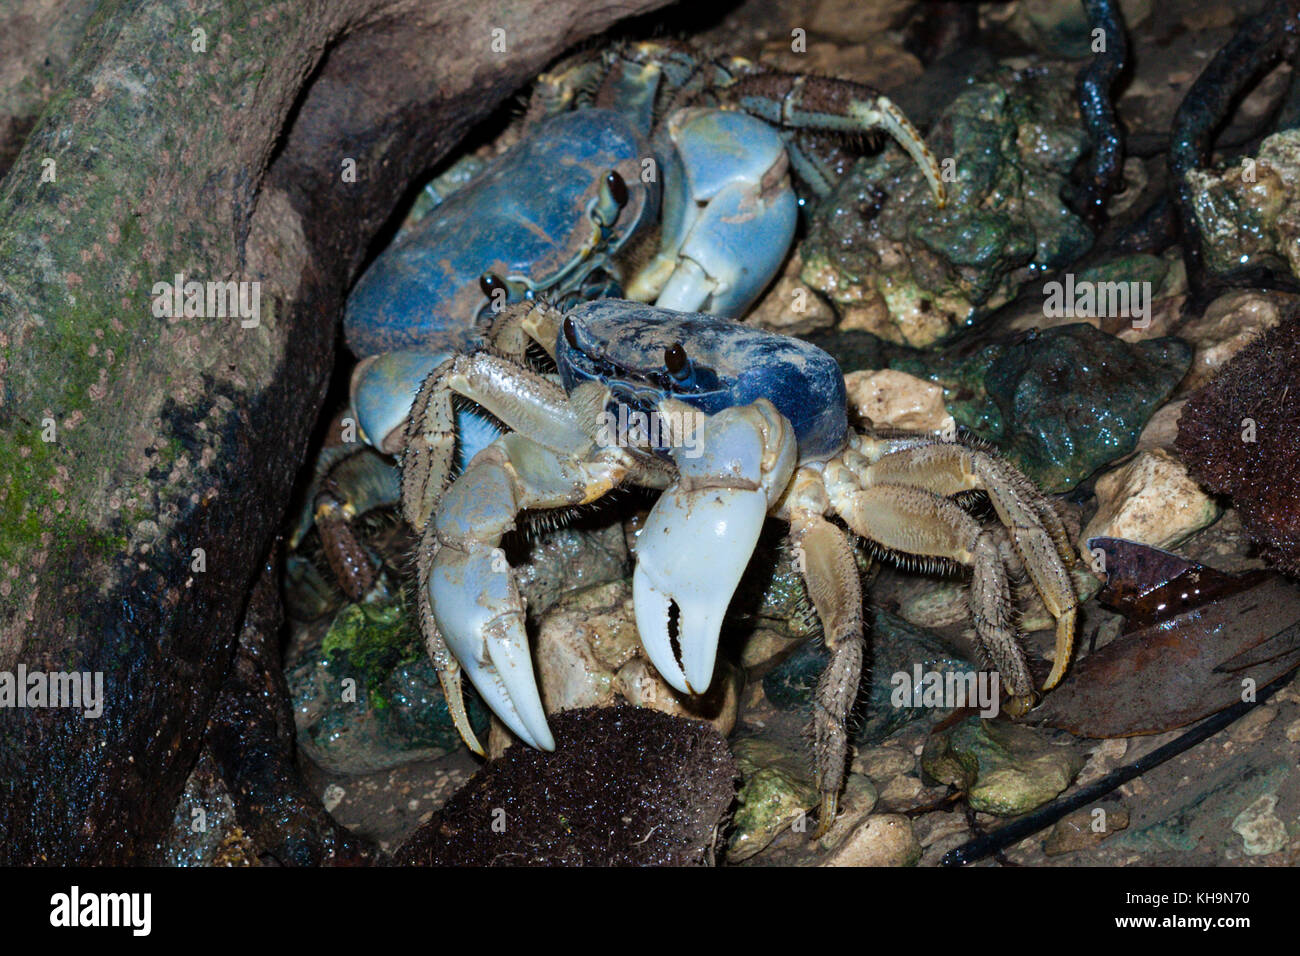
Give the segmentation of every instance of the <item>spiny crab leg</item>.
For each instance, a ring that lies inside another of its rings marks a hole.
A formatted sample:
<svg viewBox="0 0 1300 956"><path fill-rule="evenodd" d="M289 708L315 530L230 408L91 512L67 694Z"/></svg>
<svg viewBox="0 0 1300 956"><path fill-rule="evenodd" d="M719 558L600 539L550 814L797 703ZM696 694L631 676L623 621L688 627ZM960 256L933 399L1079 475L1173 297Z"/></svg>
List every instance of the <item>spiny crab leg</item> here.
<svg viewBox="0 0 1300 956"><path fill-rule="evenodd" d="M863 439L860 447L872 463L869 468L870 482L907 484L946 497L963 490L986 490L1002 524L1011 531L1012 541L1041 598L1057 622L1055 652L1052 670L1041 688L1046 692L1062 680L1073 651L1078 600L1068 570L1077 563L1073 547L1056 510L1028 479L1007 462L986 453L960 444L931 442L901 447L886 440Z"/></svg>
<svg viewBox="0 0 1300 956"><path fill-rule="evenodd" d="M911 157L923 174L940 209L946 205L947 195L938 162L920 134L899 108L885 96L869 86L821 77L787 74L771 71L742 77L715 92L718 100L735 104L750 113L791 132L803 130L860 133L875 129L886 130ZM799 163L799 146L793 145L794 160Z"/></svg>
<svg viewBox="0 0 1300 956"><path fill-rule="evenodd" d="M680 478L659 498L639 535L633 585L635 614L640 637L652 664L670 685L684 693L705 693L712 680L721 626L726 609L755 548L767 512L790 478L796 457L795 439L789 424L766 399L749 406L728 408L709 417L679 402L668 399L659 406L664 420L684 423L685 432L673 450ZM673 648L672 609L677 609L678 658Z"/></svg>

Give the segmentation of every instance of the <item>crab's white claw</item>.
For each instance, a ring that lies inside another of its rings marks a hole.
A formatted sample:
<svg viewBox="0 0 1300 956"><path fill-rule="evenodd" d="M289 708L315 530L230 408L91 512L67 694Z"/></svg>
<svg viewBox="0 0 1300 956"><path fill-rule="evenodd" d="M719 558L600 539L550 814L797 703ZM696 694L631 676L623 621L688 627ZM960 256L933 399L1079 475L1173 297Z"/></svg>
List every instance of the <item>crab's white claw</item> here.
<svg viewBox="0 0 1300 956"><path fill-rule="evenodd" d="M713 488L696 491L669 490L656 504L638 536L636 567L633 580L635 616L642 643L653 665L670 685L684 693L703 693L711 683L723 617L758 540L767 508L764 491ZM681 657L679 664L671 636L674 604L677 608L675 626Z"/></svg>
<svg viewBox="0 0 1300 956"><path fill-rule="evenodd" d="M723 617L755 548L771 503L790 478L795 459L795 440L788 424L765 399L753 405L728 408L710 417L671 399L660 406L660 414L679 425L673 451L679 474L678 482L658 499L638 537L633 589L636 620L642 642L653 665L671 686L686 693L704 693L711 684Z"/></svg>
<svg viewBox="0 0 1300 956"><path fill-rule="evenodd" d="M453 654L491 710L523 741L540 750L554 750L554 741L547 723L534 674L522 611L510 610L518 604L511 599L512 577L500 556L491 552L460 554L442 551L428 580L429 596L439 630Z"/></svg>

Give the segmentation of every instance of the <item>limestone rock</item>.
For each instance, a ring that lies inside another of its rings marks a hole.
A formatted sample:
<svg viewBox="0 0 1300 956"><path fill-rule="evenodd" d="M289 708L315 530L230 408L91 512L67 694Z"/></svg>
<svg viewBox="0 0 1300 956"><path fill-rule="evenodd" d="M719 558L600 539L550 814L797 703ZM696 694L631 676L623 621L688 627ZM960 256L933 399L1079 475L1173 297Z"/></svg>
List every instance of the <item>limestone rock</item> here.
<svg viewBox="0 0 1300 956"><path fill-rule="evenodd" d="M880 371L861 370L848 373L845 377L849 408L863 420L868 420L877 428L893 428L916 431L955 434L956 427L944 404L942 387L901 371L885 369Z"/></svg>
<svg viewBox="0 0 1300 956"><path fill-rule="evenodd" d="M868 817L860 827L823 862L824 866L883 867L912 866L920 859L922 848L914 833L911 821L901 814L879 814Z"/></svg>
<svg viewBox="0 0 1300 956"><path fill-rule="evenodd" d="M1100 508L1081 536L1080 549L1086 553L1086 539L1097 536L1119 537L1167 550L1216 520L1221 512L1218 504L1202 490L1179 459L1163 448L1141 452L1130 462L1097 479L1096 490Z"/></svg>

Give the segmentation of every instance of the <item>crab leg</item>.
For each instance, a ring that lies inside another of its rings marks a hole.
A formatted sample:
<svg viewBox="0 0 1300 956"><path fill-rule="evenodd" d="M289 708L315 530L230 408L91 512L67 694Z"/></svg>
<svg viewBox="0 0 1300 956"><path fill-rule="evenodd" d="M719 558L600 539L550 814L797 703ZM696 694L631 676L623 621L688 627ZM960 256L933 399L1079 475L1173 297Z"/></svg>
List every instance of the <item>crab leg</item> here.
<svg viewBox="0 0 1300 956"><path fill-rule="evenodd" d="M978 638L999 671L1018 710L1026 709L1032 701L1032 678L1011 617L1012 601L1007 573L996 536L950 500L923 489L897 484L870 484L861 477L865 468L856 467L849 452L844 461L834 460L826 465L824 482L834 508L856 534L900 555L913 555L934 565L950 560L971 568L973 575L968 595Z"/></svg>
<svg viewBox="0 0 1300 956"><path fill-rule="evenodd" d="M716 98L789 131L803 130L857 133L878 129L886 130L909 154L924 174L937 204L942 208L946 203L946 191L936 159L917 130L894 103L871 87L849 81L813 76L805 76L770 71L740 77L733 83L714 91Z"/></svg>
<svg viewBox="0 0 1300 956"><path fill-rule="evenodd" d="M1077 599L1068 569L1076 563L1072 546L1057 511L1029 480L1010 464L984 452L953 443L932 442L886 453L865 469L864 482L901 484L924 489L945 497L963 490L985 490L1004 525L1011 530L1013 543L1049 611L1057 621L1055 660L1042 689L1052 689L1063 677L1073 650ZM861 446L870 458L880 449L866 438Z"/></svg>
<svg viewBox="0 0 1300 956"><path fill-rule="evenodd" d="M406 520L415 528L424 528L452 474L457 438L453 393L469 398L502 422L508 430L528 434L539 444L554 451L577 456L586 453L592 441L579 422L561 386L492 353L482 352L452 357L430 373L421 386L411 413L404 444L402 484L402 500Z"/></svg>
<svg viewBox="0 0 1300 956"><path fill-rule="evenodd" d="M436 670L453 723L461 738L474 753L483 756L485 752L474 732L465 706L460 666L437 625L429 595L429 577L440 547L434 526L431 522L426 527L421 541L418 561L417 608L422 632L425 638L427 652Z"/></svg>
<svg viewBox="0 0 1300 956"><path fill-rule="evenodd" d="M861 583L851 546L843 531L823 517L820 511L796 510L791 513L791 539L802 559L802 570L807 590L824 630L824 641L832 656L817 686L811 728L817 781L822 801L815 839L827 833L834 821L848 761L847 720L858 691L864 651Z"/></svg>
<svg viewBox="0 0 1300 956"><path fill-rule="evenodd" d="M350 599L356 601L386 594L386 589L375 590L380 581L377 563L355 534L352 523L356 516L378 508L395 504L400 497L398 474L392 464L364 445L337 461L325 471L313 499L312 519L316 524L324 553L336 580Z"/></svg>

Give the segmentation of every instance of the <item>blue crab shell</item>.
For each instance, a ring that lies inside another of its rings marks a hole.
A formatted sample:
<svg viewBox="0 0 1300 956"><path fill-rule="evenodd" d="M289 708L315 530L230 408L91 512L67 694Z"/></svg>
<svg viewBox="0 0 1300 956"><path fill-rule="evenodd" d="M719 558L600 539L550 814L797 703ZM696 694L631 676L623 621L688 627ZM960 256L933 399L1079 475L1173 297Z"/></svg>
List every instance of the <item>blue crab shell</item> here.
<svg viewBox="0 0 1300 956"><path fill-rule="evenodd" d="M848 435L845 386L842 371L833 357L810 343L703 313L681 313L622 300L605 299L581 304L566 314L573 341L562 330L556 343L558 369L564 386L570 393L583 382L598 381L611 387L611 404L649 413L661 397L670 395L709 414L766 398L793 424L798 440L801 461L824 459L842 450ZM688 369L676 378L665 366L665 351L680 344L689 360Z"/></svg>
<svg viewBox="0 0 1300 956"><path fill-rule="evenodd" d="M618 170L628 187L629 199L613 228L609 252L616 251L633 233L658 215L658 184L641 182L642 158L654 156L650 147L628 118L610 109L585 109L559 115L535 127L525 138L491 163L478 178L439 205L375 260L352 292L345 312L344 327L348 347L359 356L418 346L463 349L476 340L475 319L486 300L478 279L486 272L541 281L571 263L592 231L585 212L609 170Z"/></svg>

